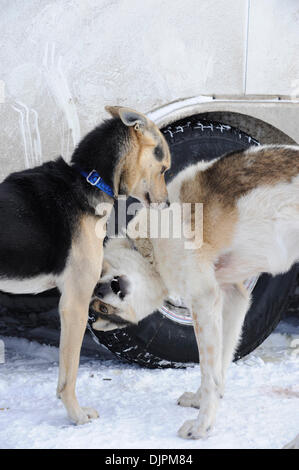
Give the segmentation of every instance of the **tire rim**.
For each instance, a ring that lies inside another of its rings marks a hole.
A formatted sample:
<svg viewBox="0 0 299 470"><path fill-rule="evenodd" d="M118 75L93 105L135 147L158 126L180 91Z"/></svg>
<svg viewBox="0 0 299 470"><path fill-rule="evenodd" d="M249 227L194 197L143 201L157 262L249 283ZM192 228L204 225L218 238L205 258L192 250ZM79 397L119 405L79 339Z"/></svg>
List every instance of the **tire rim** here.
<svg viewBox="0 0 299 470"><path fill-rule="evenodd" d="M169 300L165 301L164 305L159 309L160 313L167 318L177 323L188 326L193 326L193 322L191 314L189 309L185 305L181 304L182 305L177 305L175 300L170 298ZM251 294L258 280L259 276L255 276L245 281L244 285Z"/></svg>

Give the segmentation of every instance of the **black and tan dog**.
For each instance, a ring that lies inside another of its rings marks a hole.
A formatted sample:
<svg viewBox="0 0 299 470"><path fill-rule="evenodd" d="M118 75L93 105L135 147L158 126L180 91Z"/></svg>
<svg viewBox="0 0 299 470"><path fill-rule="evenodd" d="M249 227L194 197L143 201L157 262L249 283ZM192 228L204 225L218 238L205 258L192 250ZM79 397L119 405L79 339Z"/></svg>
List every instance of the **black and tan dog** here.
<svg viewBox="0 0 299 470"><path fill-rule="evenodd" d="M163 174L170 167L170 155L167 143L157 127L143 115L129 108L117 107L106 107L112 117L87 135L74 152L70 166L61 158L38 167L12 174L0 185L0 290L13 293L37 293L56 286L61 290L60 310L61 322L60 367L57 393L66 407L70 418L77 424L82 424L99 415L94 409L80 407L75 394L75 386L82 340L86 326L90 299L101 272L103 252L103 234L99 237L95 230L100 218L94 209L101 203L113 203L113 198L121 194L132 195L147 205L151 202L166 204L167 192Z"/></svg>

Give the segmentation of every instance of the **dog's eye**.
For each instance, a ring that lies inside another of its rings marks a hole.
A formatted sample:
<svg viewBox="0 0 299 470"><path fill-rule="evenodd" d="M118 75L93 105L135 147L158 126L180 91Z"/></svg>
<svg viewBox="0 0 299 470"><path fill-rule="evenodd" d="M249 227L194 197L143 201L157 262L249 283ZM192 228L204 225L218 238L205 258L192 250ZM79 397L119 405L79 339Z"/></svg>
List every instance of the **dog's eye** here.
<svg viewBox="0 0 299 470"><path fill-rule="evenodd" d="M100 305L100 311L105 314L109 313L108 312L108 310L106 306L102 305Z"/></svg>
<svg viewBox="0 0 299 470"><path fill-rule="evenodd" d="M161 170L161 174L164 174L166 171L167 169L164 165Z"/></svg>

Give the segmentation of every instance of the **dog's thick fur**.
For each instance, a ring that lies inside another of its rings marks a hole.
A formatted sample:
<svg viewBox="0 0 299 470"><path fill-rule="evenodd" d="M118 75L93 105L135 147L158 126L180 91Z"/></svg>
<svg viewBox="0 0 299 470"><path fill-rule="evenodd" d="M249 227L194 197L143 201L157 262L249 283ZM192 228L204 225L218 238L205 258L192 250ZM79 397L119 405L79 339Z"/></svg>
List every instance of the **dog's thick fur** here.
<svg viewBox="0 0 299 470"><path fill-rule="evenodd" d="M201 387L196 393L186 392L178 400L179 405L200 408L199 418L185 422L179 431L180 437L192 439L205 436L214 423L219 400L223 396L226 373L241 335L244 318L250 304L250 296L243 283L246 279L264 272L275 274L286 272L299 258L299 146L262 146L231 154L211 162L201 162L182 171L168 186L170 202L193 203L203 203L203 244L192 249L185 249L184 239L169 239L155 238L133 241L137 250L133 250L130 240L113 240L107 245L102 278L95 292L97 299L91 306L95 310L101 313L101 303L105 301L104 308L113 308L114 328L118 326L117 317L136 323L158 308L167 296L181 297L192 313L194 328L199 348L201 372ZM97 329L105 329L108 324L99 317L93 326ZM140 220L147 215L141 210Z"/></svg>
<svg viewBox="0 0 299 470"><path fill-rule="evenodd" d="M164 171L170 167L170 156L167 143L157 127L143 115L129 108L109 107L108 111L114 116L92 131L83 139L74 152L70 166L61 158L32 169L12 174L0 185L0 290L15 293L37 293L56 286L62 293L59 307L61 320L60 363L57 393L66 407L70 418L77 424L82 424L98 416L96 411L90 408L81 408L76 399L75 386L81 346L86 326L90 299L101 272L105 226L100 236L96 226L103 218L94 211L100 203L113 203L113 198L92 185L80 174L80 169L88 173L95 170L114 191L115 196L121 194L132 195L147 204L151 202L166 203L167 191L164 179Z"/></svg>

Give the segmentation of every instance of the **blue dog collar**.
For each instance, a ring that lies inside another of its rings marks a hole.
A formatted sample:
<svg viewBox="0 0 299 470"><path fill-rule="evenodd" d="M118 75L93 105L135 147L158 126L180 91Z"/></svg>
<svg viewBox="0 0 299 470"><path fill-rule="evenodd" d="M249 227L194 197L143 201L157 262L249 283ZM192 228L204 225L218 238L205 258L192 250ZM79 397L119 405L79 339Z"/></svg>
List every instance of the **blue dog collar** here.
<svg viewBox="0 0 299 470"><path fill-rule="evenodd" d="M101 190L107 194L111 197L114 197L114 193L111 187L103 181L103 180L95 170L93 170L89 173L86 172L82 170L80 170L81 175L85 177L86 181L93 186L96 187Z"/></svg>

